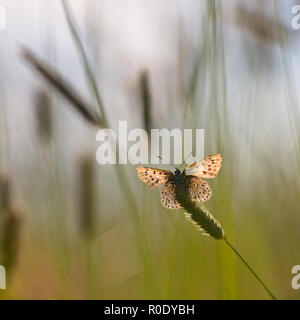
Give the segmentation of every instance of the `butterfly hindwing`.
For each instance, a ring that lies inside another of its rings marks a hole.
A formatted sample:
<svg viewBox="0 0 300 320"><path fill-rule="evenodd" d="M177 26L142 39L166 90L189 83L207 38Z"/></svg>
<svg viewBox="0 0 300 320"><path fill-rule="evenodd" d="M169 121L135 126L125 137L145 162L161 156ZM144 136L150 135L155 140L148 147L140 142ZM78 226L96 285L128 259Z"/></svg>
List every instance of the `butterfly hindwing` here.
<svg viewBox="0 0 300 320"><path fill-rule="evenodd" d="M173 175L173 173L167 170L158 169L146 167L139 167L135 169L137 169L138 175L139 178L152 189L157 187L164 183L166 183Z"/></svg>
<svg viewBox="0 0 300 320"><path fill-rule="evenodd" d="M186 174L189 175L197 176L203 178L209 179L211 178L215 178L221 168L222 158L220 154L215 154L205 158L205 159L199 162L197 162L191 165L186 168Z"/></svg>
<svg viewBox="0 0 300 320"><path fill-rule="evenodd" d="M212 192L212 191L208 183L198 177L194 176L187 176L187 177L189 184L189 192L190 198L191 200L199 203L203 203L207 201L211 198Z"/></svg>
<svg viewBox="0 0 300 320"><path fill-rule="evenodd" d="M182 208L182 207L178 201L176 199L176 195L175 182L173 178L172 178L166 182L161 191L161 196L160 194L161 200L161 202L164 207L170 209L177 209Z"/></svg>

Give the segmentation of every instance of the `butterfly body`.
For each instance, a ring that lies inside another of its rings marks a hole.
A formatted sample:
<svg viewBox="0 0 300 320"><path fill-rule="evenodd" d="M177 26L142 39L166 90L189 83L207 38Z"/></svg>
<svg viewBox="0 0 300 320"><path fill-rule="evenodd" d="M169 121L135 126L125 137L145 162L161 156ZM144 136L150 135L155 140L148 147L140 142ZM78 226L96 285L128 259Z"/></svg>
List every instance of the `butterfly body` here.
<svg viewBox="0 0 300 320"><path fill-rule="evenodd" d="M178 169L176 169L174 173L174 179L173 177L176 186L187 187L188 187L189 183L186 175L185 170L181 171Z"/></svg>
<svg viewBox="0 0 300 320"><path fill-rule="evenodd" d="M210 179L215 177L218 173L221 166L222 159L220 154L216 154L210 156L199 162L192 164L182 171L177 168L174 173L168 170L157 169L146 167L138 167L137 169L139 178L151 188L155 188L163 184L163 187L161 191L161 201L163 206L169 209L177 209L182 207L180 203L177 201L176 193L179 189L185 191L192 201L200 203L208 201L212 194L211 189L207 182L201 179L202 178Z"/></svg>

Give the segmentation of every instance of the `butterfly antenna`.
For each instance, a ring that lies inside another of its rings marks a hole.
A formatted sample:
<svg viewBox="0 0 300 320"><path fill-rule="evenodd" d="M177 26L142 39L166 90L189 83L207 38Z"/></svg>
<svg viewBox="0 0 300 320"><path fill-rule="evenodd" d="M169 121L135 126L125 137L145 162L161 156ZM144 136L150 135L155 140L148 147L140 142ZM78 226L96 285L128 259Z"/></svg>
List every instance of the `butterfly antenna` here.
<svg viewBox="0 0 300 320"><path fill-rule="evenodd" d="M157 157L166 162L169 162L164 159L159 155L157 155ZM178 169L176 167L169 163L169 165L176 169Z"/></svg>
<svg viewBox="0 0 300 320"><path fill-rule="evenodd" d="M187 161L190 156L191 156L192 152L193 151L191 151L188 156L184 161L182 165L180 166L179 170L183 169L181 168L184 167L186 164L186 159Z"/></svg>

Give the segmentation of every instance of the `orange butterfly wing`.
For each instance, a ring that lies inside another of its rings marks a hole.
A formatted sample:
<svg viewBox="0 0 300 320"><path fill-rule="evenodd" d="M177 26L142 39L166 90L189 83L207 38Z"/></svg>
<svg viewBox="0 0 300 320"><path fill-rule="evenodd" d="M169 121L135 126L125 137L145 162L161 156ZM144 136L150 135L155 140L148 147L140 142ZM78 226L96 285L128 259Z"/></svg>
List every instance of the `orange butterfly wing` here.
<svg viewBox="0 0 300 320"><path fill-rule="evenodd" d="M198 203L203 203L207 201L211 198L212 194L212 191L208 183L198 177L194 176L187 176L187 178L189 182L189 191L190 199Z"/></svg>
<svg viewBox="0 0 300 320"><path fill-rule="evenodd" d="M177 209L182 208L181 204L176 200L176 192L174 179L169 179L163 187L161 191L161 195L160 196L162 205L166 208L171 209Z"/></svg>
<svg viewBox="0 0 300 320"><path fill-rule="evenodd" d="M138 176L142 182L146 184L152 189L156 188L165 183L171 178L173 177L173 173L167 170L157 169L146 167L138 167L137 170Z"/></svg>
<svg viewBox="0 0 300 320"><path fill-rule="evenodd" d="M215 154L207 157L203 160L199 162L197 162L189 166L185 169L186 173L186 175L191 175L199 177L208 179L215 178L219 171L221 167L222 163L222 158L220 154Z"/></svg>

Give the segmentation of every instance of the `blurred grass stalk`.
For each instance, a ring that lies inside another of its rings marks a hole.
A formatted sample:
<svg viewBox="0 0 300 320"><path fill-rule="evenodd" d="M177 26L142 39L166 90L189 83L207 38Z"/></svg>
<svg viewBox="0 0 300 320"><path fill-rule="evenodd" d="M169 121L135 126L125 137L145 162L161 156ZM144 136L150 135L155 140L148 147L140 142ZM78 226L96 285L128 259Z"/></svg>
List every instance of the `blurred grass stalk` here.
<svg viewBox="0 0 300 320"><path fill-rule="evenodd" d="M2 214L1 221L1 225L0 246L1 250L0 255L0 264L5 266L9 280L11 279L13 270L17 263L19 251L20 243L20 235L22 220L22 213L20 209L16 205L12 205L6 210Z"/></svg>
<svg viewBox="0 0 300 320"><path fill-rule="evenodd" d="M20 52L21 56L28 62L61 94L69 101L71 106L88 122L94 126L98 127L102 127L102 122L96 113L92 111L92 109L89 105L76 91L72 86L67 83L67 81L62 78L61 75L43 61L36 56L32 51L27 48L23 47Z"/></svg>
<svg viewBox="0 0 300 320"><path fill-rule="evenodd" d="M204 71L205 69L204 63L208 53L208 25L209 21L207 16L203 17L202 29L201 31L203 36L197 56L192 69L192 73L189 82L188 81L186 96L184 100L184 107L182 121L182 126L183 130L187 125L188 115L189 112L195 115L195 110L196 106L194 105L196 98L196 94L200 89L203 94L204 92L204 86L198 88L199 84L199 79L202 74L200 74L200 71ZM192 127L197 127L197 117L193 117L194 122ZM203 114L200 109L198 111L201 117Z"/></svg>
<svg viewBox="0 0 300 320"><path fill-rule="evenodd" d="M92 298L100 297L97 291L97 286L101 280L98 277L100 266L95 269L93 263L92 241L97 232L96 227L95 197L96 189L95 178L94 157L89 152L85 152L78 157L78 162L76 166L77 170L77 176L76 183L77 189L76 199L78 202L79 228L80 236L83 241L83 250L84 260L86 263L89 292Z"/></svg>
<svg viewBox="0 0 300 320"><path fill-rule="evenodd" d="M20 231L22 220L22 211L13 201L12 188L12 184L10 179L8 175L2 173L0 177L0 265L3 265L6 269L9 282L12 276L13 270L17 263L19 251L20 243Z"/></svg>
<svg viewBox="0 0 300 320"><path fill-rule="evenodd" d="M231 163L232 161L233 150L231 150L229 124L230 126L227 101L227 87L225 71L225 55L223 33L223 19L222 2L213 0L206 0L206 8L207 26L205 30L207 32L206 41L203 45L208 52L202 57L206 60L202 62L205 67L206 76L204 85L208 87L208 91L206 117L205 122L202 122L206 132L206 143L210 148L210 153L220 152L222 154L226 154L227 161ZM219 201L212 202L213 210L217 212L227 211L224 222L232 238L234 239L234 223L232 205L232 173L227 167L223 166L222 174L217 180L217 187L215 190L215 196ZM237 292L236 264L233 257L227 256L224 247L216 246L218 271L222 276L218 288L220 298L227 296L231 298L236 298ZM231 284L225 293L225 278ZM222 192L226 189L226 193Z"/></svg>
<svg viewBox="0 0 300 320"><path fill-rule="evenodd" d="M240 29L244 30L250 34L254 35L258 39L265 43L273 45L273 44L278 42L281 36L282 30L287 30L283 24L279 20L275 20L269 17L258 10L249 9L244 5L237 3L235 7L235 12L233 17L227 17L231 20L238 25Z"/></svg>
<svg viewBox="0 0 300 320"><path fill-rule="evenodd" d="M39 138L41 142L48 144L51 138L52 134L52 125L51 102L51 98L49 94L46 90L42 89L38 89L35 94L35 116L37 133Z"/></svg>
<svg viewBox="0 0 300 320"><path fill-rule="evenodd" d="M10 178L8 174L3 172L1 172L0 175L0 214L2 211L9 210L7 209L11 206L12 198L12 187Z"/></svg>
<svg viewBox="0 0 300 320"><path fill-rule="evenodd" d="M85 153L80 156L78 160L78 169L76 186L78 187L78 193L77 195L78 205L79 223L80 233L86 241L89 241L92 237L95 231L95 213L94 202L95 182L94 180L95 174L93 165L94 159L90 154Z"/></svg>
<svg viewBox="0 0 300 320"><path fill-rule="evenodd" d="M151 117L151 96L149 80L149 76L148 72L145 70L141 72L139 81L140 85L140 92L142 104L143 118L143 126L146 131L148 135L148 137L151 137L152 120Z"/></svg>

